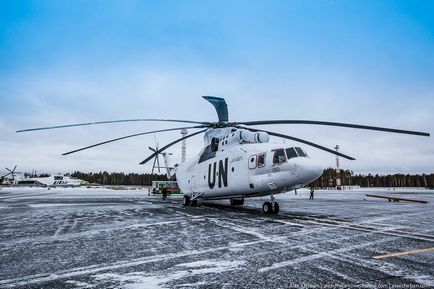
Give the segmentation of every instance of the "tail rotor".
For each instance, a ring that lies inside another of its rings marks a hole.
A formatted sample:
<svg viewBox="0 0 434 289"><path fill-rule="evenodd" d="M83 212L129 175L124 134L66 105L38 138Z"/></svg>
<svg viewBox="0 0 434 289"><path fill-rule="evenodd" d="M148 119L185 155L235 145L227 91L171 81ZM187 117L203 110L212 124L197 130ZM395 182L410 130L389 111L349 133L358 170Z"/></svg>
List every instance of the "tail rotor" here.
<svg viewBox="0 0 434 289"><path fill-rule="evenodd" d="M162 154L164 154L159 151L159 143L157 142L155 134L154 133L154 138L155 148L149 147L148 148L155 153L156 153L153 164L152 168L152 172L151 173L153 174L155 168L157 167L158 170L158 173L160 173L160 168L159 155ZM157 163L157 166L156 165Z"/></svg>
<svg viewBox="0 0 434 289"><path fill-rule="evenodd" d="M153 164L152 169L152 174L154 173L154 169L157 168L159 173L160 173L160 168L159 155L164 153L159 152L158 147L158 143L156 147L157 148L148 147L152 152L156 153Z"/></svg>

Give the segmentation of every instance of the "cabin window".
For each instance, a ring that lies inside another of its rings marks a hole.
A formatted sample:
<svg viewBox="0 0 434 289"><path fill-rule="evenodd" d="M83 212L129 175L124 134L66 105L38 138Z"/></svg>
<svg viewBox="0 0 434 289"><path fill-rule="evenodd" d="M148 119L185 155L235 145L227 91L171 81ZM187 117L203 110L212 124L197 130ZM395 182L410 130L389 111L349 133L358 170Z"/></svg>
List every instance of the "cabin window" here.
<svg viewBox="0 0 434 289"><path fill-rule="evenodd" d="M307 157L307 154L299 147L295 147L295 149L300 157Z"/></svg>
<svg viewBox="0 0 434 289"><path fill-rule="evenodd" d="M286 150L287 158L289 159L293 158L298 157L296 151L295 152L294 148L290 147L292 148L287 148Z"/></svg>
<svg viewBox="0 0 434 289"><path fill-rule="evenodd" d="M265 158L266 154L264 153L262 153L258 155L257 160L257 165L258 169L260 167L264 167L265 165Z"/></svg>
<svg viewBox="0 0 434 289"><path fill-rule="evenodd" d="M278 149L274 151L273 160L273 164L278 164L286 162L286 158L284 149Z"/></svg>
<svg viewBox="0 0 434 289"><path fill-rule="evenodd" d="M255 169L256 167L257 160L257 156L255 155L253 155L249 157L249 165L248 163L249 169Z"/></svg>
<svg viewBox="0 0 434 289"><path fill-rule="evenodd" d="M61 176L54 176L54 180L63 180L63 177Z"/></svg>

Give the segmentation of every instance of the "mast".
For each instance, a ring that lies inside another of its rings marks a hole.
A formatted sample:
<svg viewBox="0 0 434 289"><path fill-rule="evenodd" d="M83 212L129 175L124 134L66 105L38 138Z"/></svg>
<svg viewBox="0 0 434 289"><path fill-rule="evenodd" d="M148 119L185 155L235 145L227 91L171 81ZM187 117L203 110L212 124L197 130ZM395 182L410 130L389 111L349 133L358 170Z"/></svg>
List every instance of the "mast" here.
<svg viewBox="0 0 434 289"><path fill-rule="evenodd" d="M186 139L184 139L183 141L182 139L181 159L181 163L184 163L186 159ZM188 133L189 132L185 129L182 129L181 132L182 137L185 137Z"/></svg>

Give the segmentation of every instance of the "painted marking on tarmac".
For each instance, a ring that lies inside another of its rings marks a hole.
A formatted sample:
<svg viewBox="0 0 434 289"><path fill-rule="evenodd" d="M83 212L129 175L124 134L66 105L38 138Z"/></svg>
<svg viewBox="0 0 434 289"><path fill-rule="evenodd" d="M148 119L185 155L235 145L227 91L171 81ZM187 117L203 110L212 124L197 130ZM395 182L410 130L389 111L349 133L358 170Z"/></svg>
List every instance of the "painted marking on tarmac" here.
<svg viewBox="0 0 434 289"><path fill-rule="evenodd" d="M385 254L383 255L374 256L371 258L376 259L381 259L406 255L420 253L430 251L434 251L434 247L430 248L416 250L413 250L401 252Z"/></svg>
<svg viewBox="0 0 434 289"><path fill-rule="evenodd" d="M149 256L129 260L103 264L91 265L84 267L78 267L51 273L46 273L31 275L10 279L0 280L0 287L17 287L44 282L50 282L61 279L93 274L109 270L118 270L122 268L127 268L157 262L162 262L171 259L180 258L190 256L199 256L202 254L211 253L221 251L225 251L232 247L233 248L238 248L249 247L256 244L264 243L263 240L249 242L237 243L230 246L223 246L200 250L187 250L178 252L159 255Z"/></svg>
<svg viewBox="0 0 434 289"><path fill-rule="evenodd" d="M389 242L394 239L390 238L386 239L354 245L352 245L332 250L326 251L317 252L313 254L296 258L295 259L287 260L281 262L275 263L270 266L258 269L258 272L263 273L272 270L279 269L285 267L297 265L304 262L309 262L314 261L315 263L317 259L321 259L327 257L333 258L333 255L335 255L343 253L347 253L353 250L362 249L369 247L373 245L378 245L384 243Z"/></svg>
<svg viewBox="0 0 434 289"><path fill-rule="evenodd" d="M368 232L385 235L394 236L419 240L428 241L433 242L434 236L432 235L425 234L413 232L407 232L399 230L395 230L400 227L382 228L377 228L373 226L369 226L355 223L353 224L345 222L337 221L327 221L319 220L316 218L305 217L297 219L305 223L309 223L327 226L331 227L347 229Z"/></svg>

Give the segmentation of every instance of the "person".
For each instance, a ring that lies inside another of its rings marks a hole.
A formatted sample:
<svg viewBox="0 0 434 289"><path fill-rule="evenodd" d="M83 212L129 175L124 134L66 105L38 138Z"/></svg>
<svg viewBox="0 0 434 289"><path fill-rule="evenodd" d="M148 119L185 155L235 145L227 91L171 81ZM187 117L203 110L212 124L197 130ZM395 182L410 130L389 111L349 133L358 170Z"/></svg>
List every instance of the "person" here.
<svg viewBox="0 0 434 289"><path fill-rule="evenodd" d="M313 199L312 200L315 198L314 197L314 189L312 186L310 189L310 196L309 200Z"/></svg>
<svg viewBox="0 0 434 289"><path fill-rule="evenodd" d="M166 199L168 192L167 188L163 188L162 190L162 194L163 200L167 200Z"/></svg>

